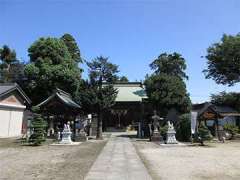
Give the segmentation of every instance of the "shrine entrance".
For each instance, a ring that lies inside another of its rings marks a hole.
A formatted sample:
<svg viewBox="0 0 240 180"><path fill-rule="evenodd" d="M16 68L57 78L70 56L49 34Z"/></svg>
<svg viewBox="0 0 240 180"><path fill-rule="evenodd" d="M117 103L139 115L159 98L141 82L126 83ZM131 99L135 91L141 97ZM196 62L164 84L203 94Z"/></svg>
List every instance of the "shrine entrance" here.
<svg viewBox="0 0 240 180"><path fill-rule="evenodd" d="M116 103L116 105L109 111L104 113L104 120L103 124L106 130L107 127L116 128L125 128L129 126L129 125L134 126L136 126L136 123L141 122L141 121L143 118L143 111L141 103L131 103L127 102L129 103Z"/></svg>
<svg viewBox="0 0 240 180"><path fill-rule="evenodd" d="M144 87L143 87L142 83L138 82L128 82L126 83L118 83L114 84L114 87L118 92L115 105L109 110L104 113L103 120L103 130L106 130L105 131L110 128L125 128L131 126L138 126L138 123L143 121L144 113L144 100L147 98Z"/></svg>

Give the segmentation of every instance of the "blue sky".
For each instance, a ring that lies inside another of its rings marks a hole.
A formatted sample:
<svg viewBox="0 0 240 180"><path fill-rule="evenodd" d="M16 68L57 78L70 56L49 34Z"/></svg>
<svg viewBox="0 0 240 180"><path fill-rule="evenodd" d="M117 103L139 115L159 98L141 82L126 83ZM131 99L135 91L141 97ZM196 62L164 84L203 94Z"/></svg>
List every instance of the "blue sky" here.
<svg viewBox="0 0 240 180"><path fill-rule="evenodd" d="M187 88L191 96L192 102L201 102L209 99L210 94L219 92L224 90L229 91L239 91L240 85L236 85L230 88L226 86L217 85L214 81L205 79L202 71L206 66L206 59L200 57L206 55L206 49L213 43L219 41L223 33L230 34L235 34L240 32L240 25L239 21L240 13L240 0L122 0L43 0L39 1L27 0L0 0L0 46L6 44L16 50L18 57L25 61L28 61L27 48L36 40L40 37L46 37L48 36L59 37L65 33L69 33L73 35L78 43L83 57L88 60L100 55L108 56L113 63L118 64L122 75L126 75L132 81L144 79L146 73L150 73L149 64L161 53L166 52L170 53L175 52L181 53L186 60L188 68L187 73L190 78L187 84ZM84 77L88 74L85 70Z"/></svg>

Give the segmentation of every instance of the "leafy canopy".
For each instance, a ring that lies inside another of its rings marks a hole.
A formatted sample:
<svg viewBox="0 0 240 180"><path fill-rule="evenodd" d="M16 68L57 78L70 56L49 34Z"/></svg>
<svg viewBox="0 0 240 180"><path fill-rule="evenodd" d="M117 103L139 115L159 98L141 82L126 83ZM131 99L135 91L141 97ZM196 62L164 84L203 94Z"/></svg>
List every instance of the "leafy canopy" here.
<svg viewBox="0 0 240 180"><path fill-rule="evenodd" d="M240 81L240 34L235 35L237 36L228 35L224 34L220 42L214 44L207 49L207 55L206 57L208 61L207 64L207 69L204 70L205 75L207 79L213 79L217 83L231 86Z"/></svg>
<svg viewBox="0 0 240 180"><path fill-rule="evenodd" d="M101 56L96 58L90 62L87 62L87 63L89 70L89 81L85 81L84 84L85 90L83 96L85 96L81 99L85 99L84 103L86 103L90 106L94 107L96 113L99 109L106 109L114 105L117 92L113 87L113 83L117 81L118 66L109 62L107 58Z"/></svg>
<svg viewBox="0 0 240 180"><path fill-rule="evenodd" d="M119 76L118 82L124 83L129 82L128 78L125 76L121 76L120 78Z"/></svg>
<svg viewBox="0 0 240 180"><path fill-rule="evenodd" d="M53 65L57 65L59 64L73 62L70 54L67 47L63 41L58 39L59 38L53 38L47 37L49 38L41 38L33 43L28 50L28 54L30 58L30 62L34 63L37 65L35 66L40 66L43 64Z"/></svg>
<svg viewBox="0 0 240 180"><path fill-rule="evenodd" d="M22 63L17 59L15 50L10 49L7 45L5 45L1 48L0 49L0 82L16 82L20 81L23 77L23 72L24 64Z"/></svg>
<svg viewBox="0 0 240 180"><path fill-rule="evenodd" d="M185 82L183 81L177 77L173 76L169 76L165 74L160 74L158 75L152 75L145 80L146 90L147 96L148 94L149 99L159 110L165 114L166 114L169 109L174 108L179 112L184 113L188 112L190 107L190 99L188 94L187 94Z"/></svg>
<svg viewBox="0 0 240 180"><path fill-rule="evenodd" d="M111 84L117 80L117 73L119 72L118 70L118 66L109 62L108 60L109 59L102 56L100 56L90 62L87 62L87 65L89 69L89 76L91 83L95 84L96 82L98 85L102 85L103 81L104 82L108 84Z"/></svg>
<svg viewBox="0 0 240 180"><path fill-rule="evenodd" d="M32 44L28 50L30 59L30 63L25 67L25 73L27 80L23 86L27 93L31 96L34 103L38 103L47 98L51 94L54 89L59 88L64 90L74 95L79 85L80 80L81 76L81 71L78 67L77 63L73 60L65 44L61 39L56 38L52 38L41 38Z"/></svg>
<svg viewBox="0 0 240 180"><path fill-rule="evenodd" d="M10 64L15 62L17 61L16 54L15 50L11 50L7 45L5 45L1 48L0 49L0 59L2 63Z"/></svg>
<svg viewBox="0 0 240 180"><path fill-rule="evenodd" d="M185 59L181 57L181 55L177 53L169 54L163 53L155 60L150 64L151 69L155 72L149 76L147 75L145 80L146 92L148 96L150 101L154 104L155 108L159 109L163 115L166 115L169 109L174 108L181 113L185 113L189 112L191 102L189 96L187 92L185 83L184 79L188 78L184 71L186 68Z"/></svg>
<svg viewBox="0 0 240 180"><path fill-rule="evenodd" d="M152 70L154 70L155 75L156 74L166 74L170 76L175 76L179 77L183 79L188 79L188 77L184 71L186 70L186 68L185 59L179 54L175 52L172 54L163 53L149 65Z"/></svg>
<svg viewBox="0 0 240 180"><path fill-rule="evenodd" d="M78 46L76 41L73 36L67 33L65 34L61 37L61 40L63 40L65 44L66 45L69 52L73 60L77 62L78 64L79 62L82 63L82 61L79 47Z"/></svg>
<svg viewBox="0 0 240 180"><path fill-rule="evenodd" d="M228 93L224 91L217 94L212 94L211 97L211 101L213 104L225 106L229 106L239 111L240 111L240 93L234 92L230 92Z"/></svg>

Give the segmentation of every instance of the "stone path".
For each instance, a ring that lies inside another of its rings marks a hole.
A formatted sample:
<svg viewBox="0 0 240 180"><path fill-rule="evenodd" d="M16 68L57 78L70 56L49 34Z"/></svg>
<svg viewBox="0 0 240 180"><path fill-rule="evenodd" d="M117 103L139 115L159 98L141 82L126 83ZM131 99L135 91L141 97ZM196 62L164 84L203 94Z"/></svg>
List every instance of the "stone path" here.
<svg viewBox="0 0 240 180"><path fill-rule="evenodd" d="M144 165L138 155L133 145L128 137L119 136L124 134L114 133L91 168L85 180L152 180Z"/></svg>

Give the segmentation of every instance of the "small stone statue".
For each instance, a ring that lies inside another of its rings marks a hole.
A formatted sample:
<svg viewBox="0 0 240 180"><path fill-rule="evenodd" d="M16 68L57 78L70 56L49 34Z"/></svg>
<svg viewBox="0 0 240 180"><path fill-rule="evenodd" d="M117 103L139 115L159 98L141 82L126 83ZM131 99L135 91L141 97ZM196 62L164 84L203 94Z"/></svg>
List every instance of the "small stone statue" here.
<svg viewBox="0 0 240 180"><path fill-rule="evenodd" d="M160 125L159 121L162 119L157 115L157 111L155 109L154 111L154 115L152 117L153 122L154 132L159 132Z"/></svg>
<svg viewBox="0 0 240 180"><path fill-rule="evenodd" d="M172 124L169 120L168 122L168 129L170 130L174 130L174 129L173 122Z"/></svg>
<svg viewBox="0 0 240 180"><path fill-rule="evenodd" d="M167 137L166 144L178 144L178 143L175 136L176 132L174 128L173 123L172 124L169 120L168 122L168 126Z"/></svg>
<svg viewBox="0 0 240 180"><path fill-rule="evenodd" d="M68 120L67 124L64 124L64 130L67 131L71 131L70 128L70 122Z"/></svg>
<svg viewBox="0 0 240 180"><path fill-rule="evenodd" d="M150 140L153 141L159 142L163 141L163 138L160 133L160 122L158 121L163 120L157 115L157 111L155 109L154 111L154 115L152 117L153 122L152 123L153 127L153 131L151 135L150 136Z"/></svg>
<svg viewBox="0 0 240 180"><path fill-rule="evenodd" d="M60 141L61 139L61 132L58 132L57 136L57 140Z"/></svg>
<svg viewBox="0 0 240 180"><path fill-rule="evenodd" d="M70 122L66 123L68 124L64 124L64 128L62 132L62 138L60 142L58 143L63 144L72 144L71 136L72 134L70 127Z"/></svg>

